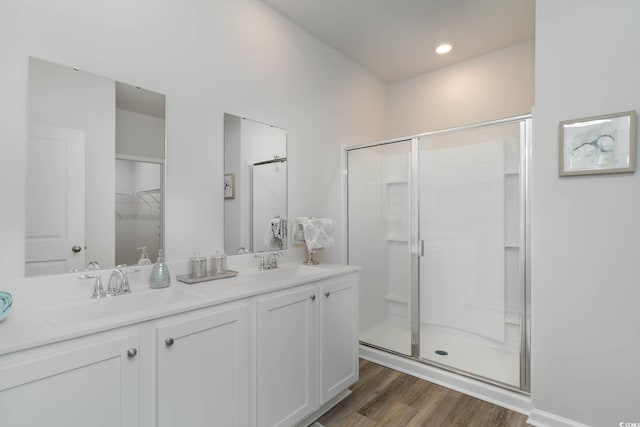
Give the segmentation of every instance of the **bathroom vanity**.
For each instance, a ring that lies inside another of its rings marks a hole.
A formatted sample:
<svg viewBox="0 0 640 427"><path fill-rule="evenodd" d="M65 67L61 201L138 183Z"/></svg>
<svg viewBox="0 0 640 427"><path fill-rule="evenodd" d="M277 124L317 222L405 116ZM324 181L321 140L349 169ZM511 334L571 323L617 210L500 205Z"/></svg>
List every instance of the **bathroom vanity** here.
<svg viewBox="0 0 640 427"><path fill-rule="evenodd" d="M14 294L14 307L0 327L0 410L3 426L63 425L68 426L282 426L305 425L349 394L348 387L358 379L357 323L358 268L339 265L307 266L284 263L279 269L265 272L241 271L237 277L187 286L174 280L169 288L152 290L146 285L147 269L131 276L132 293L98 300L89 299L92 283L80 280L74 275L26 279L8 290Z"/></svg>

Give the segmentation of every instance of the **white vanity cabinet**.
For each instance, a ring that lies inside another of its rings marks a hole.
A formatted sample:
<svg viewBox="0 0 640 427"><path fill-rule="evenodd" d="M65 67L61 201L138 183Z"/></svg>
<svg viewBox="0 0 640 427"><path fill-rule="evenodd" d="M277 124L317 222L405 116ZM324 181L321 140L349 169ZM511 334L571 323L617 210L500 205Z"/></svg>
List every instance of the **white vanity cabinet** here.
<svg viewBox="0 0 640 427"><path fill-rule="evenodd" d="M192 315L180 315L157 324L157 426L162 427L189 426L194 427L218 425L228 427L234 426L243 427L249 425L250 402L249 397L250 348L249 337L249 314L247 302L239 302L197 311Z"/></svg>
<svg viewBox="0 0 640 427"><path fill-rule="evenodd" d="M292 426L317 409L317 363L316 314L318 302L316 286L304 285L258 298L257 303L257 426Z"/></svg>
<svg viewBox="0 0 640 427"><path fill-rule="evenodd" d="M117 331L62 342L19 352L0 358L0 424L4 427L60 426L71 427L111 427L115 426L132 427L139 425L139 337L135 332Z"/></svg>
<svg viewBox="0 0 640 427"><path fill-rule="evenodd" d="M261 297L257 300L257 408L258 426L293 426L304 420L323 405L343 392L358 379L357 294L357 275L352 274L328 279Z"/></svg>
<svg viewBox="0 0 640 427"><path fill-rule="evenodd" d="M319 282L319 357L319 403L323 405L341 393L358 380L359 376L358 345L358 291L356 274L329 279Z"/></svg>
<svg viewBox="0 0 640 427"><path fill-rule="evenodd" d="M124 321L122 316L88 323L85 328L79 323L56 328L38 320L38 313L25 306L18 306L12 320L27 319L31 324L17 322L0 324L0 334L5 341L0 340L0 427L60 426L69 427L133 427L220 426L229 427L298 426L307 425L348 394L347 388L358 380L357 310L358 275L354 267L335 266L314 271L312 278L280 282L248 275L246 279L193 288L194 299L152 314L142 309ZM87 307L115 307L115 300L135 310L135 302L145 299L141 297L128 300L126 294L118 299L88 302ZM180 294L175 288L146 294L159 300ZM32 328L32 346L18 346L28 327Z"/></svg>

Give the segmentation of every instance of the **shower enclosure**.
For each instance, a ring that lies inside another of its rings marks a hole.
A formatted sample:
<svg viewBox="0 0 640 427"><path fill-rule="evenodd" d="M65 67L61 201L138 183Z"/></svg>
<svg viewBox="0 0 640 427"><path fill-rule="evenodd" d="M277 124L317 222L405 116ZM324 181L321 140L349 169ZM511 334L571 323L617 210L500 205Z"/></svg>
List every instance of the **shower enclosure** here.
<svg viewBox="0 0 640 427"><path fill-rule="evenodd" d="M529 391L529 357L527 323L527 153L530 130L530 116L521 116L346 149L348 201L348 263L362 266L360 297L360 343L509 388Z"/></svg>

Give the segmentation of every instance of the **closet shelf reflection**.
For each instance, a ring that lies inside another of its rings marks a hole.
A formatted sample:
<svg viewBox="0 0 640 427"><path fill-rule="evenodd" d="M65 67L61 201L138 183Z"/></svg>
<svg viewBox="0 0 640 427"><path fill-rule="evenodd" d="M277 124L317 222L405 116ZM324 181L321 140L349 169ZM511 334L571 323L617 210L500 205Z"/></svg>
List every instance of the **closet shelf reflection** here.
<svg viewBox="0 0 640 427"><path fill-rule="evenodd" d="M116 207L115 214L120 218L133 218L137 217L142 213L149 216L159 216L161 205L161 189L149 189L151 190L146 190L131 192L116 192Z"/></svg>
<svg viewBox="0 0 640 427"><path fill-rule="evenodd" d="M398 235L387 235L382 238L386 241L394 242L407 243L408 243L408 239L409 238Z"/></svg>

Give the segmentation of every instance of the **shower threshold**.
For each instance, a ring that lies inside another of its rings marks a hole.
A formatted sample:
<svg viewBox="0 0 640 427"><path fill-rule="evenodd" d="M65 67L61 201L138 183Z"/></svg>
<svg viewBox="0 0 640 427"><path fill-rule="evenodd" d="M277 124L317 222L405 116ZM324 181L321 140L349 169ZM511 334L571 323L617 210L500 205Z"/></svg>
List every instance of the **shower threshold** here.
<svg viewBox="0 0 640 427"><path fill-rule="evenodd" d="M482 342L468 339L441 331L431 330L423 324L421 328L420 339L420 359L467 373L518 388L520 373L520 358L518 352L487 345ZM411 330L408 322L393 318L386 318L372 323L361 328L359 340L364 344L368 344L376 348L407 356L411 356Z"/></svg>

